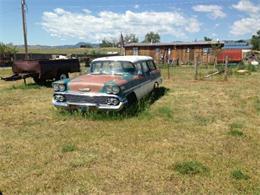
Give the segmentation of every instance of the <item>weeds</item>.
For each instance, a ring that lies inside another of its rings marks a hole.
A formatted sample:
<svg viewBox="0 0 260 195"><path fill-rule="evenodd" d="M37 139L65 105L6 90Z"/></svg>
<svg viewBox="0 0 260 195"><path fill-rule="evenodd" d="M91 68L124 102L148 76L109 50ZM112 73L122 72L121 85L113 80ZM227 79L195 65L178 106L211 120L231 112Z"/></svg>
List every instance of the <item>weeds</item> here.
<svg viewBox="0 0 260 195"><path fill-rule="evenodd" d="M29 84L13 85L9 88L6 89L9 90L15 90L19 89L23 90L34 89L39 89L42 87L34 83L29 83Z"/></svg>
<svg viewBox="0 0 260 195"><path fill-rule="evenodd" d="M235 123L230 124L230 132L229 130L228 134L235 137L240 137L244 136L244 133L240 130L243 128L243 124L237 122L233 122Z"/></svg>
<svg viewBox="0 0 260 195"><path fill-rule="evenodd" d="M181 174L186 175L204 174L205 174L209 172L209 168L205 166L201 163L196 161L186 161L188 162L183 162L175 164L173 167L173 169Z"/></svg>
<svg viewBox="0 0 260 195"><path fill-rule="evenodd" d="M154 92L149 96L147 96L142 99L138 102L134 104L124 108L123 110L119 111L100 111L96 109L90 109L88 110L82 109L67 111L68 110L59 109L61 115L66 117L67 116L82 117L87 119L96 120L103 120L101 121L108 120L122 120L126 118L132 117L136 117L141 116L139 117L144 118L146 117L151 118L151 116L148 111L151 105L166 93L167 89L163 87L161 87ZM159 109L159 113L160 113L169 118L173 117L172 116L172 111L167 107Z"/></svg>
<svg viewBox="0 0 260 195"><path fill-rule="evenodd" d="M68 152L72 152L76 150L77 149L75 145L73 144L67 144L62 147L62 152L64 153Z"/></svg>
<svg viewBox="0 0 260 195"><path fill-rule="evenodd" d="M197 124L205 126L208 125L210 123L214 122L214 118L205 117L198 114L196 115L195 116L195 120L199 123Z"/></svg>
<svg viewBox="0 0 260 195"><path fill-rule="evenodd" d="M239 123L235 123L237 122L233 123L230 125L230 130L235 130L242 129L243 128L243 124Z"/></svg>
<svg viewBox="0 0 260 195"><path fill-rule="evenodd" d="M236 130L230 130L228 134L235 137L240 137L244 136L244 133L242 131Z"/></svg>
<svg viewBox="0 0 260 195"><path fill-rule="evenodd" d="M231 175L233 179L240 180L248 180L250 177L242 172L241 170L235 170L233 171L232 171Z"/></svg>
<svg viewBox="0 0 260 195"><path fill-rule="evenodd" d="M168 118L169 119L173 117L173 113L172 109L167 106L163 106L163 107L158 108L158 113L164 117L164 118Z"/></svg>
<svg viewBox="0 0 260 195"><path fill-rule="evenodd" d="M257 98L255 101L255 108L258 114L259 112L260 114L260 98Z"/></svg>

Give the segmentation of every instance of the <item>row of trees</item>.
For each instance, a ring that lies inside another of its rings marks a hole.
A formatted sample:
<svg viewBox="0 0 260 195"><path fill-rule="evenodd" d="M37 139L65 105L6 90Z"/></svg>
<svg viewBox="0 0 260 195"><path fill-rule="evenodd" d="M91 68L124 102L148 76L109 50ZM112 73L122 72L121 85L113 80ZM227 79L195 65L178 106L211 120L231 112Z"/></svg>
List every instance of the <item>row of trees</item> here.
<svg viewBox="0 0 260 195"><path fill-rule="evenodd" d="M251 43L253 47L254 50L260 50L260 30L258 30L255 36L254 34L251 39Z"/></svg>
<svg viewBox="0 0 260 195"><path fill-rule="evenodd" d="M117 39L113 38L108 40L109 39L103 39L100 45L100 47L115 47L119 45L124 44L122 43L123 41L125 45L126 44L133 43L137 43L139 42L139 38L134 34L127 34L119 39ZM156 43L160 42L160 35L157 33L154 32L150 32L146 34L144 40L143 39L142 43Z"/></svg>
<svg viewBox="0 0 260 195"><path fill-rule="evenodd" d="M0 57L3 58L7 57L8 56L15 55L13 54L17 53L17 48L15 46L8 44L0 43Z"/></svg>

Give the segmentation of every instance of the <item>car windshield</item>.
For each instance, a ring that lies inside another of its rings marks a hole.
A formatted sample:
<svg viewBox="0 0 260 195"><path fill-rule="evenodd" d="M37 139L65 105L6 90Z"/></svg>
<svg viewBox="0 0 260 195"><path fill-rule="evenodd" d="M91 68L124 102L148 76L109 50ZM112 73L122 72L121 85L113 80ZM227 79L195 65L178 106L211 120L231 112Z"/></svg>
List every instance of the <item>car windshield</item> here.
<svg viewBox="0 0 260 195"><path fill-rule="evenodd" d="M127 73L132 74L137 74L136 68L135 67L132 63L123 61L96 61L91 63L90 73L93 74L123 74Z"/></svg>

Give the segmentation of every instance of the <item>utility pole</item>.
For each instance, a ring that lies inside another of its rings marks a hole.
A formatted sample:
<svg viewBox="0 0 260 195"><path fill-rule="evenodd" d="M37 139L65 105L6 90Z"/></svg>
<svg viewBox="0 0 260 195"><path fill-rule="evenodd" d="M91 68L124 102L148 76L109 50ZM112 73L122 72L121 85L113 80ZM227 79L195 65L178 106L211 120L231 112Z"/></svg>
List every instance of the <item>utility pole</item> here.
<svg viewBox="0 0 260 195"><path fill-rule="evenodd" d="M25 54L25 60L28 60L29 59L28 52L27 36L26 20L26 13L25 15L26 9L26 4L25 0L21 0L22 15L23 29L24 40Z"/></svg>

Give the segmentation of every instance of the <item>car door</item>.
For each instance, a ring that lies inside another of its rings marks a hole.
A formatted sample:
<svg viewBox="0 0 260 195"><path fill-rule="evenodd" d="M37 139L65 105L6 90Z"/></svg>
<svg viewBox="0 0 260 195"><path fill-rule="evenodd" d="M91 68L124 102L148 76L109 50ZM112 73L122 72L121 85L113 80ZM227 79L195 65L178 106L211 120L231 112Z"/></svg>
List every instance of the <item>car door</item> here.
<svg viewBox="0 0 260 195"><path fill-rule="evenodd" d="M140 64L142 64L143 71L145 79L144 85L144 89L145 93L146 94L150 93L153 89L154 84L153 83L151 77L151 73L147 63L147 61L144 61Z"/></svg>
<svg viewBox="0 0 260 195"><path fill-rule="evenodd" d="M150 78L151 78L153 85L159 78L160 80L161 75L159 69L158 70L155 64L152 60L149 61L147 61L147 64L150 70Z"/></svg>
<svg viewBox="0 0 260 195"><path fill-rule="evenodd" d="M136 71L137 69L138 76L137 80L135 80L133 84L135 85L134 90L134 91L136 95L138 100L139 100L146 95L145 85L146 83L146 77L143 70L142 64L141 62L137 62L136 64L135 62Z"/></svg>

